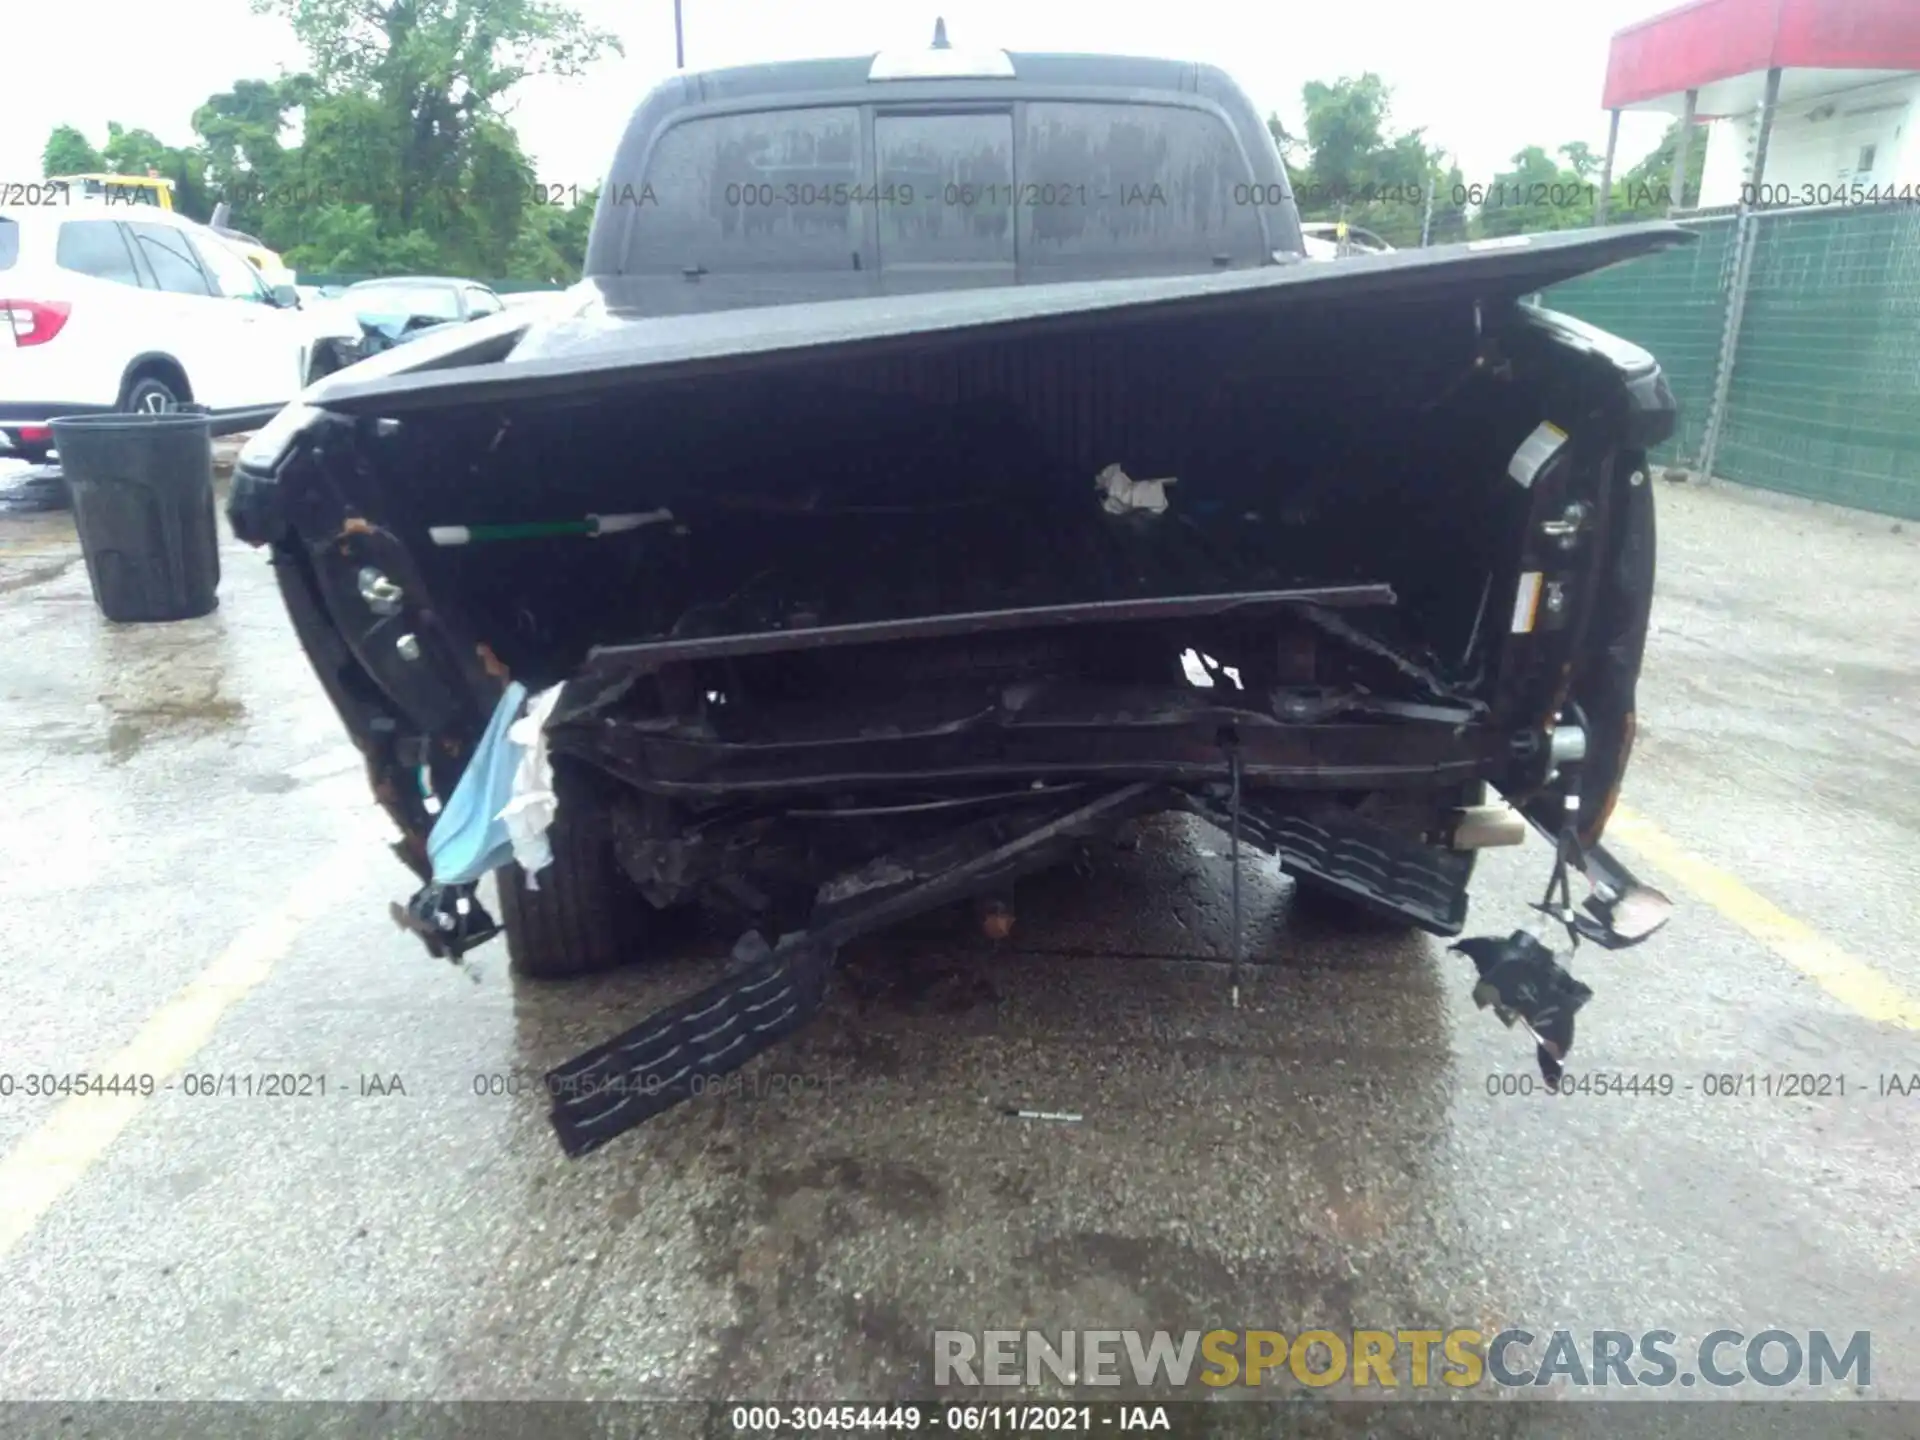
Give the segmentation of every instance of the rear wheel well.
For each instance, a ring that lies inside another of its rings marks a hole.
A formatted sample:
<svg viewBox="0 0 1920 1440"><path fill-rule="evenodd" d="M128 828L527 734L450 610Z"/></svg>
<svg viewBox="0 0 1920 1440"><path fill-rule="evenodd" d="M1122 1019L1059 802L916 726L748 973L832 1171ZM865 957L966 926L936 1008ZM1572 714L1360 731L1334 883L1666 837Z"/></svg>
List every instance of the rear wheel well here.
<svg viewBox="0 0 1920 1440"><path fill-rule="evenodd" d="M141 379L150 378L161 380L174 390L181 403L192 403L192 390L183 367L171 356L155 354L141 355L130 363L124 373L117 403L122 409L134 387Z"/></svg>

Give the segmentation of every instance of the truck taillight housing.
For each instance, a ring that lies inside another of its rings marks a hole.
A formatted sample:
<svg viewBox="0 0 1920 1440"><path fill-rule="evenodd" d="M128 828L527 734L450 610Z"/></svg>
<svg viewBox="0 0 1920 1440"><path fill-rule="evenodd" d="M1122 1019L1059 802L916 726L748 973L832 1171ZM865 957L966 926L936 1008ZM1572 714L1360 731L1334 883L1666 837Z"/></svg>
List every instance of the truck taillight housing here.
<svg viewBox="0 0 1920 1440"><path fill-rule="evenodd" d="M36 300L0 297L0 333L10 334L14 345L22 347L43 344L56 337L69 318L71 307L69 302Z"/></svg>

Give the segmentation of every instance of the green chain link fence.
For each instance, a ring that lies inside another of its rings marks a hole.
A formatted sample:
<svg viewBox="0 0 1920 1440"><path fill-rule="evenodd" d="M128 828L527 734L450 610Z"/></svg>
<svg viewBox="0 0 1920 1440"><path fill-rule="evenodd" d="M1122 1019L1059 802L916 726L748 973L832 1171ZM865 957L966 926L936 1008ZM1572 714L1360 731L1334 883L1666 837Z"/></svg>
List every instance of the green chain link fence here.
<svg viewBox="0 0 1920 1440"><path fill-rule="evenodd" d="M1754 254L1714 469L1721 478L1907 518L1920 518L1920 211L1904 206L1759 213L1752 217ZM1647 348L1663 363L1681 405L1681 425L1657 459L1690 466L1698 461L1709 422L1725 320L1734 285L1735 220L1724 216L1688 222L1700 241L1555 287L1543 297L1547 304L1606 328Z"/></svg>

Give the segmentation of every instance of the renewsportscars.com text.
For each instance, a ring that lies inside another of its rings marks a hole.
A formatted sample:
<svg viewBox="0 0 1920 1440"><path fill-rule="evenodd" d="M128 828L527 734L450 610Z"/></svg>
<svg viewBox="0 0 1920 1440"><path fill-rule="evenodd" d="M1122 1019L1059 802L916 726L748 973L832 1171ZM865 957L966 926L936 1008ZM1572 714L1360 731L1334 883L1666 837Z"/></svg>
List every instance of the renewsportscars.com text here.
<svg viewBox="0 0 1920 1440"><path fill-rule="evenodd" d="M1532 1331L1513 1327L1493 1334L1464 1328L1283 1332L1271 1330L1155 1331L934 1331L934 1373L936 1386L1133 1386L1138 1389L1251 1387L1292 1382L1318 1389L1343 1384L1362 1390L1491 1387L1525 1389L1557 1385L1598 1389L1692 1387L1871 1386L1871 1332L1718 1329L1687 1343L1671 1330Z"/></svg>

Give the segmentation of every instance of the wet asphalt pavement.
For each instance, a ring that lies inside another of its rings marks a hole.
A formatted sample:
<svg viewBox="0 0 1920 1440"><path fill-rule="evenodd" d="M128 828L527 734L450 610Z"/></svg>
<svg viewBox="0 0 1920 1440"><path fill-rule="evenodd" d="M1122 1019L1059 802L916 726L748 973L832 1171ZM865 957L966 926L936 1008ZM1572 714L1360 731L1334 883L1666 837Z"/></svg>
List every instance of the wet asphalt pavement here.
<svg viewBox="0 0 1920 1440"><path fill-rule="evenodd" d="M145 1072L173 1078L152 1099L77 1107L14 1089L0 1104L0 1398L860 1398L929 1395L933 1329L1506 1328L1872 1331L1874 1397L1920 1399L1920 1098L1879 1095L1878 1077L1919 1075L1920 544L1887 522L1739 493L1663 485L1661 590L1619 851L1679 903L1670 928L1639 950L1578 958L1593 988L1570 1071L1675 1076L1673 1095L1490 1096L1533 1075L1531 1045L1472 1005L1469 962L1430 939L1357 935L1292 910L1287 882L1257 863L1247 893L1255 970L1242 1011L1228 1008L1225 839L1175 820L1016 892L1017 928L996 946L963 907L855 947L823 1021L751 1067L733 1093L690 1102L579 1162L560 1156L534 1077L708 976L731 936L693 934L666 966L563 986L515 982L498 941L458 968L431 959L385 915L411 889L343 734L291 636L263 557L227 539L219 611L177 626L111 627L96 614L67 514L0 518L0 1073ZM1549 855L1534 841L1483 857L1469 932L1504 932L1530 919ZM1706 1097L1704 1075L1844 1074L1846 1098ZM188 1094L187 1076L325 1076L294 1097ZM1079 1123L1008 1119L1008 1106L1081 1113Z"/></svg>

